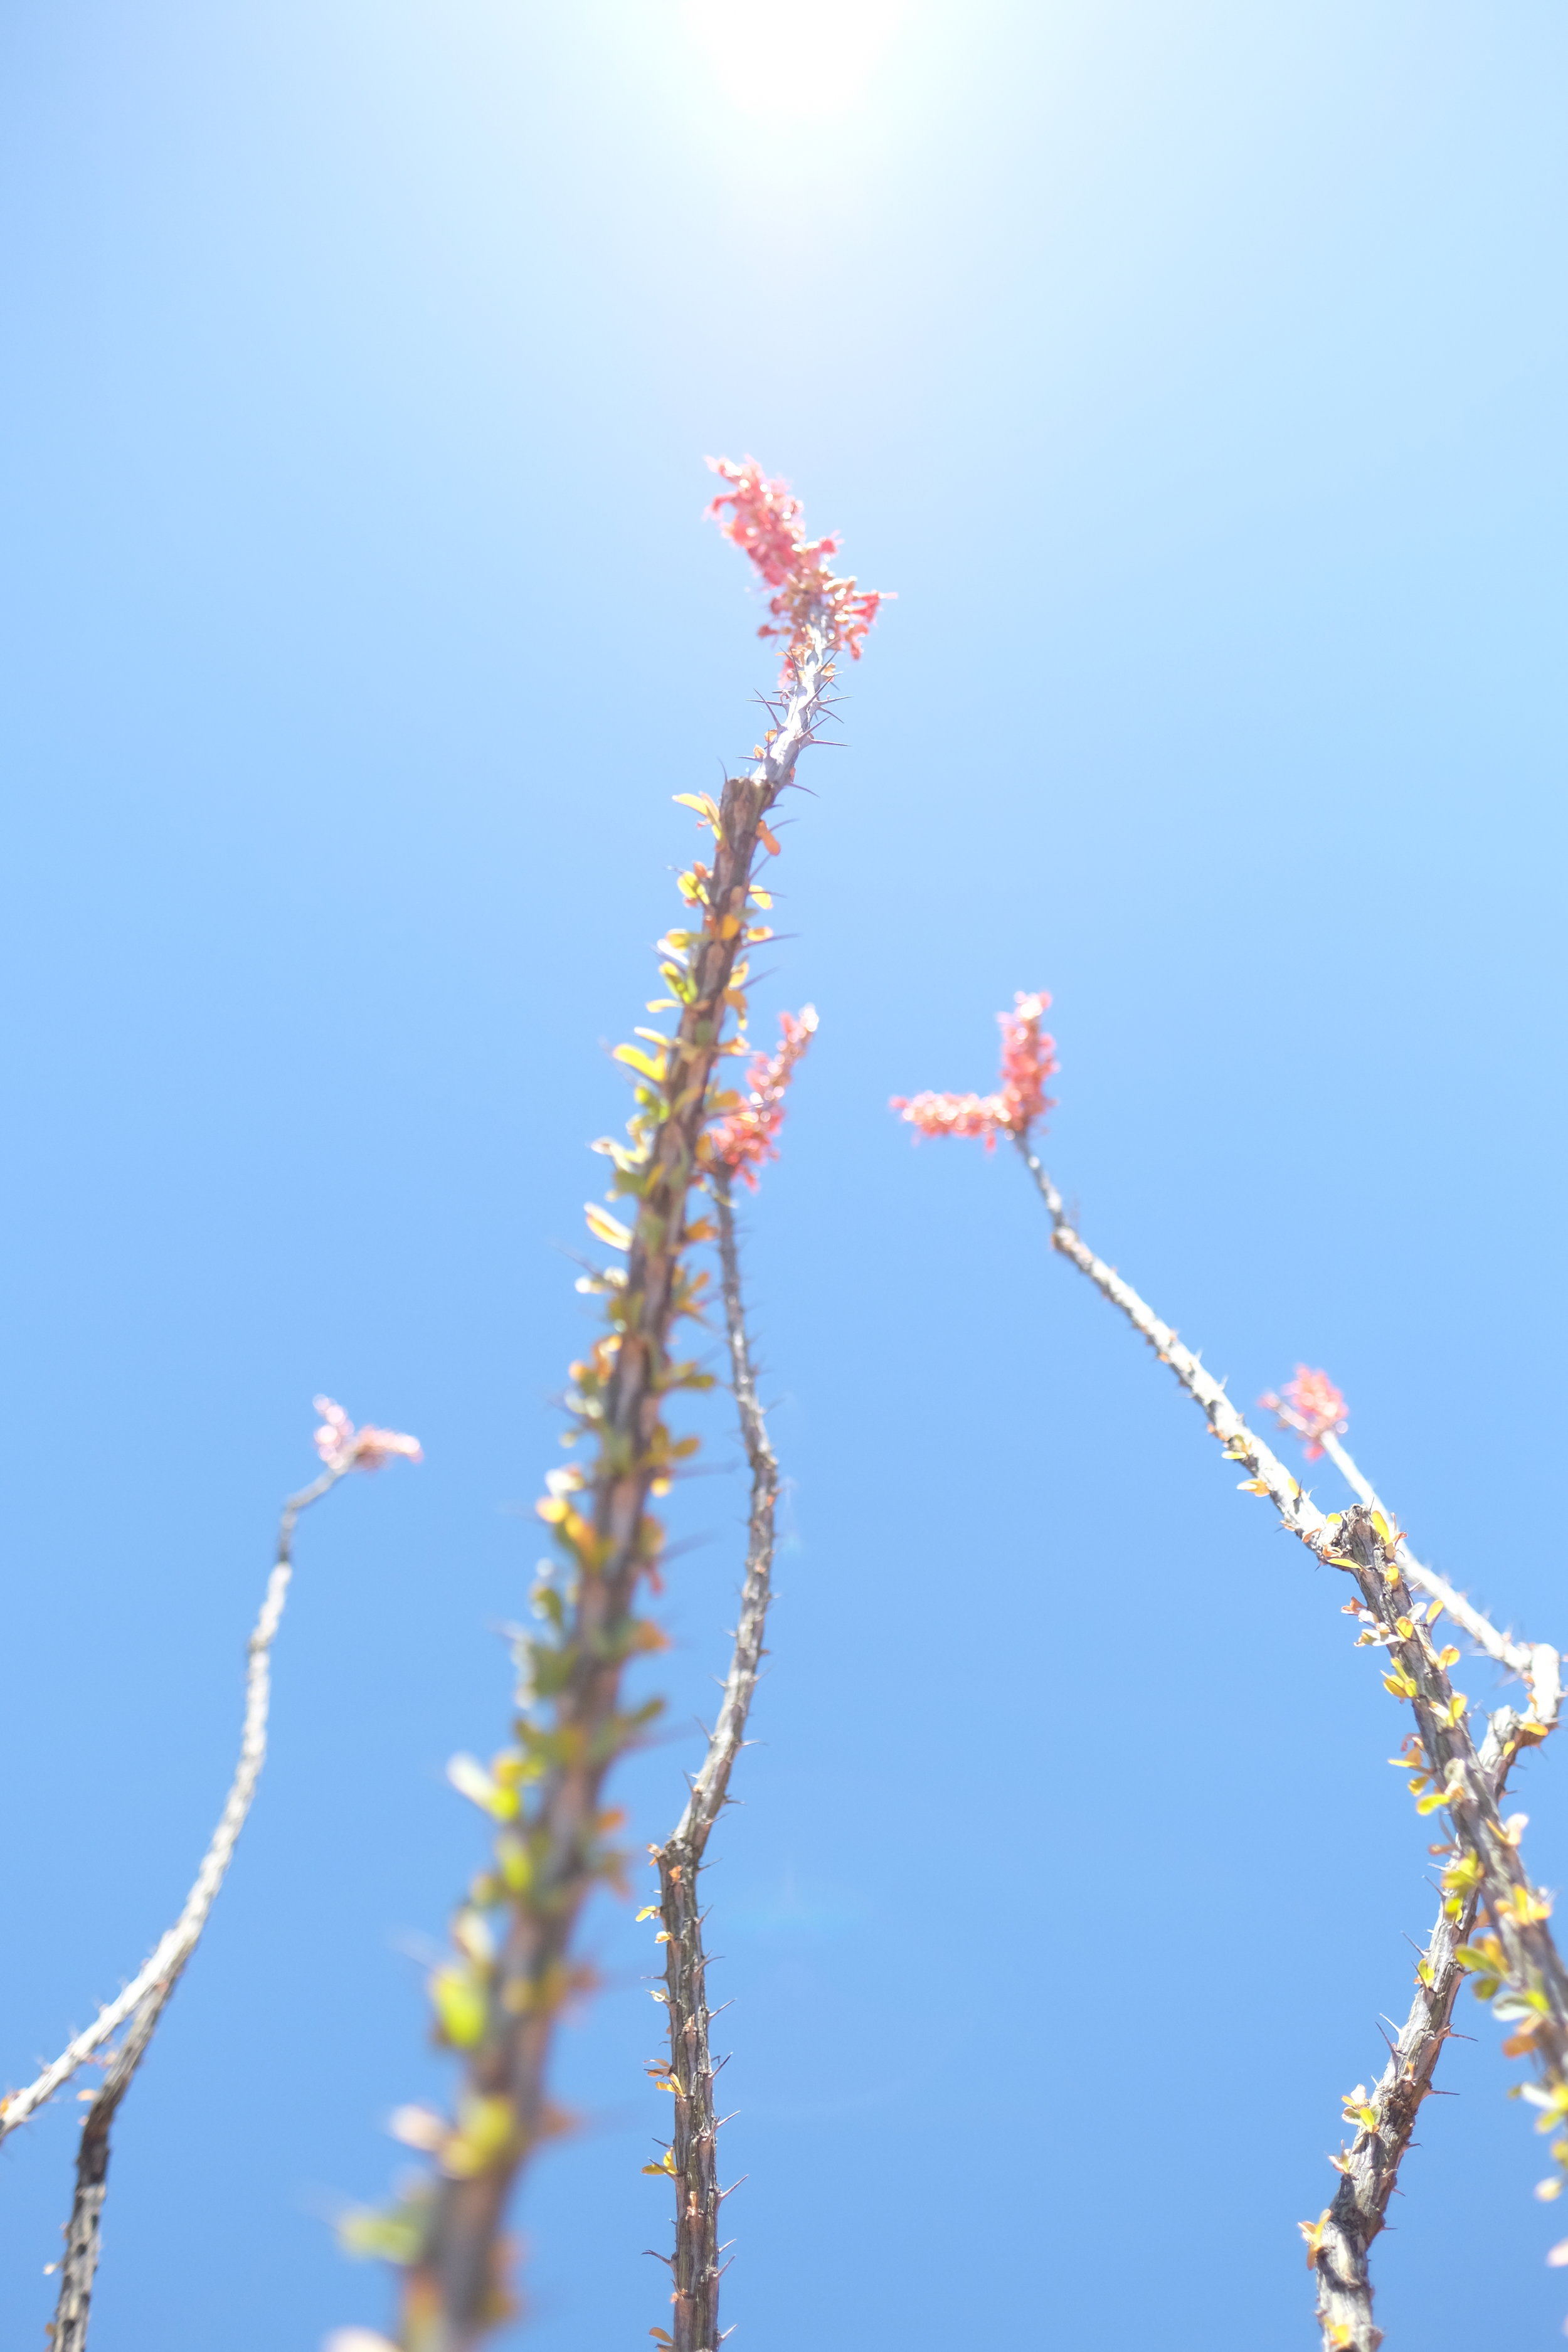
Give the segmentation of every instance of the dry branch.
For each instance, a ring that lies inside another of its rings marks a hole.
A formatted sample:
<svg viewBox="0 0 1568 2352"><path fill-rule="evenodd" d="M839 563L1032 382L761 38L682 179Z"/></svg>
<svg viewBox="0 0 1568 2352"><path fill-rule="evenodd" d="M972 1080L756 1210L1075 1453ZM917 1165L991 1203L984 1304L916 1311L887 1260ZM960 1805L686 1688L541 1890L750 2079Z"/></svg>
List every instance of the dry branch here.
<svg viewBox="0 0 1568 2352"><path fill-rule="evenodd" d="M1561 1655L1551 1645L1522 1643L1500 1632L1480 1611L1438 1573L1423 1565L1412 1552L1402 1532L1396 1543L1397 1558L1411 1583L1434 1599L1487 1655L1525 1682L1531 1695L1531 1714L1543 1724L1555 1723L1562 1696ZM1378 1495L1332 1429L1318 1434L1318 1442L1361 1501L1373 1509L1384 1509Z"/></svg>
<svg viewBox="0 0 1568 2352"><path fill-rule="evenodd" d="M270 1693L270 1652L279 1629L292 1573L294 1532L300 1517L352 1470L374 1470L396 1455L419 1461L422 1449L409 1435L369 1425L358 1429L331 1399L314 1401L324 1420L315 1437L325 1467L310 1485L287 1498L281 1510L275 1561L247 1648L245 1708L238 1760L222 1813L182 1913L137 1976L32 2084L0 2105L0 2137L29 2117L130 2019L129 2030L108 2063L104 2080L83 2121L56 2316L49 2331L55 2352L84 2352L97 2265L113 2119L210 1915L249 1811L266 1756Z"/></svg>
<svg viewBox="0 0 1568 2352"><path fill-rule="evenodd" d="M673 2138L662 2168L674 2177L676 2210L672 2301L675 2352L717 2352L720 2279L717 2134L705 1977L707 1964L698 1880L708 1838L726 1801L730 1775L741 1748L762 1659L774 1541L778 1468L756 1391L741 1281L731 1177L721 1169L709 1180L718 1213L722 1288L735 1401L752 1478L745 1576L731 1657L718 1718L682 1817L664 1847L651 1850L659 1874L659 1913L665 1943L669 2061L660 2071L674 2096Z"/></svg>
<svg viewBox="0 0 1568 2352"><path fill-rule="evenodd" d="M72 2211L65 2231L66 2248L54 2320L48 2332L53 2352L85 2352L91 2296L100 2254L101 2212L106 2192L111 2124L177 1979L177 1971L153 1987L134 2016L124 2039L110 2061L103 2083L84 2119L79 2147Z"/></svg>
<svg viewBox="0 0 1568 2352"><path fill-rule="evenodd" d="M1318 2313L1327 2352L1372 2352L1382 2337L1373 2320L1368 2250L1382 2228L1421 2103L1428 2094L1466 1969L1458 1956L1474 1930L1480 1895L1472 1886L1457 1918L1446 1900L1419 1961L1411 2009L1381 2076L1369 2095L1360 2084L1345 2100L1345 2120L1356 2126L1352 2147L1334 2161L1342 2177L1334 2199L1314 2224L1301 2224L1318 2279ZM1492 1714L1479 1754L1480 1768L1495 1803L1501 1799L1511 1765L1534 1735L1531 1723L1553 1724L1561 1697L1560 1656L1549 1644L1522 1644L1501 1633L1468 1600L1415 1559L1402 1533L1397 1535L1394 1552L1408 1579L1439 1604L1426 1613L1428 1628L1445 1610L1488 1656L1525 1679L1532 1700L1528 1722L1506 1706ZM1330 1457L1364 1506L1383 1513L1382 1502L1332 1427L1319 1423L1308 1431L1312 1444ZM1410 1785L1430 1788L1429 1776L1421 1773Z"/></svg>
<svg viewBox="0 0 1568 2352"><path fill-rule="evenodd" d="M1467 1972L1457 1955L1473 1929L1479 1898L1472 1890L1457 1919L1444 1904L1417 1966L1416 1984L1408 2016L1371 2092L1359 2085L1345 2101L1345 2120L1356 2127L1351 2146L1334 2162L1342 2176L1335 2196L1315 2224L1301 2224L1317 2280L1318 2315L1327 2352L1373 2352L1383 2337L1373 2323L1368 2255L1371 2244L1384 2225L1389 2200L1450 2027L1454 2004ZM1521 1751L1519 1716L1506 1707L1494 1713L1479 1756L1495 1800L1501 1797L1510 1768Z"/></svg>
<svg viewBox="0 0 1568 2352"><path fill-rule="evenodd" d="M281 1515L277 1557L248 1644L245 1708L238 1761L222 1813L182 1912L139 1973L29 2085L0 2102L0 2140L31 2116L154 1994L152 2020L155 2020L201 1936L249 1810L265 1759L270 1692L269 1654L283 1612L292 1571L292 1538L299 1515L326 1493L353 1464L328 1467L310 1486L287 1499Z"/></svg>
<svg viewBox="0 0 1568 2352"><path fill-rule="evenodd" d="M1524 2092L1542 2111L1542 2128L1568 2123L1568 1978L1547 1924L1552 1902L1531 1884L1517 1847L1521 1817L1504 1825L1495 1794L1519 1750L1545 1738L1554 1721L1558 1686L1554 1653L1530 1652L1530 1675L1539 1680L1545 1710L1510 1718L1497 1775L1482 1765L1468 1728L1466 1698L1452 1689L1446 1668L1459 1654L1435 1649L1429 1626L1438 1612L1413 1598L1414 1570L1399 1531L1378 1502L1361 1501L1345 1514L1320 1512L1202 1365L1138 1294L1089 1248L1069 1223L1059 1193L1022 1132L1014 1138L1051 1217L1053 1243L1128 1318L1203 1410L1227 1458L1246 1467L1245 1490L1270 1497L1283 1524L1323 1561L1350 1572L1359 1588L1363 1623L1390 1657L1385 1684L1414 1712L1413 1782L1425 1810L1447 1809L1457 1851L1443 1875L1445 1918L1468 1934L1470 1918L1483 1914L1491 1930L1478 1948L1455 1937L1457 1966L1486 1971L1477 1988L1506 1995L1502 2014L1516 2028L1509 2050L1533 2057L1542 2080ZM1330 2320L1330 2343L1370 2352L1376 2342L1363 2271L1367 2231L1358 2258L1347 2241L1343 2276L1344 2305ZM1490 1626L1466 1604L1467 1630ZM1552 2146L1559 2163L1568 2163L1567 2135ZM1416 2019L1416 2047L1426 2048Z"/></svg>

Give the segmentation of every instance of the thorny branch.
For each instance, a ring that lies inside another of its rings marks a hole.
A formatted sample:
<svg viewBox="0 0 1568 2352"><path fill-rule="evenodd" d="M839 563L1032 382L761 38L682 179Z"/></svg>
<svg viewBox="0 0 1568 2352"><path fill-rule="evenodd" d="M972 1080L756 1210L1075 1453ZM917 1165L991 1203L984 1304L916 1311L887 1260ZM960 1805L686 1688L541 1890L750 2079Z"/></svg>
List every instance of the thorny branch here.
<svg viewBox="0 0 1568 2352"><path fill-rule="evenodd" d="M778 1469L755 1387L740 1273L731 1176L721 1168L709 1180L718 1213L722 1288L735 1401L752 1475L746 1567L737 1630L719 1716L680 1822L664 1847L650 1849L659 1874L659 1912L665 1946L669 2061L656 2073L674 2096L673 2140L662 2166L675 2179L676 2216L673 2276L674 2352L717 2352L720 2279L719 2212L723 2192L718 2187L713 2068L709 2046L705 1952L697 1882L708 1838L726 1801L730 1774L741 1748L762 1657L773 1550Z"/></svg>
<svg viewBox="0 0 1568 2352"><path fill-rule="evenodd" d="M238 1760L222 1813L182 1913L136 1978L30 2086L0 2105L0 2137L33 2115L129 2019L129 2031L107 2063L106 2076L83 2121L56 2316L49 2332L55 2352L84 2352L97 2265L113 2119L205 1925L248 1813L266 1756L270 1693L270 1654L280 1622L292 1574L294 1533L299 1517L352 1470L374 1470L396 1455L418 1461L422 1451L413 1437L368 1424L358 1430L333 1401L319 1396L314 1402L323 1420L315 1438L324 1466L314 1482L288 1497L281 1510L275 1561L247 1646L245 1708Z"/></svg>
<svg viewBox="0 0 1568 2352"><path fill-rule="evenodd" d="M510 1826L497 1842L497 1872L479 1880L455 1927L460 1957L432 1982L445 2037L466 2059L454 2129L431 2117L420 2127L439 2168L425 2213L410 2208L363 2229L358 2242L405 2263L400 2336L403 2352L465 2352L511 2310L502 2262L502 2220L516 2175L558 2122L546 2099L546 2070L560 2006L584 1979L569 1957L575 1925L591 1888L619 1869L605 1835L618 1819L600 1808L608 1767L639 1734L645 1717L621 1711L624 1664L660 1637L634 1615L639 1579L656 1573L662 1532L646 1504L667 1482L674 1455L660 1412L668 1394L700 1377L669 1359L671 1329L695 1300L681 1253L702 1132L716 1108L710 1091L737 975L747 929L759 843L772 845L766 820L824 716L839 647L851 641L843 592L819 567L798 598L791 588L782 710L748 773L729 779L711 817L715 861L682 881L702 927L667 940L666 973L680 1014L656 1057L619 1052L648 1076L637 1150L612 1155L637 1213L629 1233L595 1211L590 1225L629 1253L624 1276L606 1286L611 1331L576 1373L579 1423L596 1442L596 1457L565 1476L542 1509L570 1562L557 1647L534 1654L536 1696L549 1703L546 1717L518 1717L518 1749L497 1764L512 1777L482 1801Z"/></svg>
<svg viewBox="0 0 1568 2352"><path fill-rule="evenodd" d="M101 2212L105 2200L111 2123L177 1979L177 1970L153 1988L133 2018L126 2036L110 2061L104 2080L84 2119L77 2159L73 2208L65 2231L66 2250L60 2265L61 2278L54 2320L47 2332L54 2352L85 2352L92 2292L99 2260Z"/></svg>
<svg viewBox="0 0 1568 2352"><path fill-rule="evenodd" d="M1555 1717L1556 1664L1541 1696L1552 1708L1512 1718L1495 1777L1484 1768L1468 1733L1466 1696L1451 1688L1447 1670L1458 1653L1435 1650L1429 1627L1437 1612L1414 1601L1398 1531L1379 1505L1363 1501L1344 1514L1321 1514L1226 1397L1222 1387L1129 1285L1090 1250L1068 1222L1060 1195L1022 1131L1014 1138L1051 1218L1054 1244L1124 1314L1204 1411L1227 1457L1247 1468L1246 1490L1270 1497L1283 1524L1324 1561L1351 1572L1360 1591L1362 1621L1389 1654L1388 1689L1412 1704L1416 1727L1411 1755L1423 1809L1448 1811L1457 1851L1443 1875L1446 1918L1467 1930L1471 1912L1484 1913L1491 1931L1479 1946L1455 1941L1458 1966L1484 1971L1477 1987L1489 1998L1503 1990L1502 2017L1517 2028L1507 2048L1534 2059L1543 2080L1525 2093L1542 2111L1542 2128L1561 2127L1568 2117L1568 1978L1548 1927L1551 1901L1531 1885L1518 1851L1521 1816L1505 1825L1498 1812L1496 1790L1520 1748L1545 1738ZM1330 2342L1370 2352L1376 2340L1365 2294L1351 2295ZM1568 2136L1554 2142L1552 2156L1568 2164Z"/></svg>
<svg viewBox="0 0 1568 2352"><path fill-rule="evenodd" d="M151 2002L150 2032L202 1933L250 1808L266 1754L270 1688L269 1654L282 1615L292 1570L292 1538L299 1515L328 1492L352 1463L328 1466L311 1485L289 1498L281 1514L277 1557L248 1644L244 1717L238 1761L220 1818L181 1914L138 1974L30 2084L0 2103L0 2140L31 2116L136 2012ZM106 2134L112 2105L103 2119ZM134 2032L121 2052L131 2049Z"/></svg>
<svg viewBox="0 0 1568 2352"><path fill-rule="evenodd" d="M1318 2314L1327 2352L1374 2352L1383 2336L1373 2322L1368 2249L1384 2226L1399 2170L1450 2028L1454 2004L1467 1971L1456 1956L1473 1930L1479 1898L1473 1889L1457 1919L1443 1906L1417 1966L1415 1989L1408 2016L1370 2094L1360 2084L1345 2100L1345 2122L1355 2126L1353 2143L1333 2161L1342 2177L1333 2200L1315 2223L1300 2224L1317 2281ZM1479 1756L1495 1800L1501 1797L1510 1766L1521 1751L1519 1717L1505 1707L1493 1715Z"/></svg>
<svg viewBox="0 0 1568 2352"><path fill-rule="evenodd" d="M1261 1438L1252 1432L1226 1393L1223 1386L1117 1273L1095 1255L1069 1223L1062 1198L1024 1134L1014 1139L1051 1218L1053 1244L1124 1314L1204 1412L1214 1432L1226 1446L1228 1457L1243 1463L1252 1475L1246 1484L1272 1499L1285 1526L1315 1549L1330 1524Z"/></svg>
<svg viewBox="0 0 1568 2352"><path fill-rule="evenodd" d="M1550 1645L1522 1643L1500 1632L1482 1612L1443 1577L1416 1560L1402 1533L1397 1541L1397 1557L1411 1583L1433 1598L1488 1656L1525 1681L1531 1693L1532 1712L1543 1723L1554 1723L1562 1696L1561 1654ZM1384 1509L1379 1496L1333 1430L1321 1430L1317 1441L1362 1502L1373 1509Z"/></svg>
<svg viewBox="0 0 1568 2352"><path fill-rule="evenodd" d="M1467 1971L1458 1956L1473 1932L1480 1896L1472 1886L1457 1918L1446 1899L1419 1964L1410 2013L1371 2095L1360 2084L1345 2100L1345 2121L1356 2126L1352 2147L1334 2161L1342 2177L1334 2199L1316 2222L1300 2225L1318 2279L1318 2314L1328 2352L1345 2345L1367 2352L1382 2340L1373 2320L1367 2250L1382 2228L1417 2115L1451 2026L1453 2004ZM1406 1575L1438 1603L1425 1613L1428 1630L1445 1608L1489 1656L1527 1679L1531 1694L1531 1719L1551 1727L1561 1696L1560 1660L1550 1645L1513 1643L1436 1573L1421 1567L1401 1534L1394 1549ZM1491 1716L1479 1760L1494 1801L1501 1801L1509 1771L1529 1737L1519 1715L1505 1706ZM1306 1428L1312 1446L1329 1455L1365 1507L1382 1513L1384 1506L1324 1415ZM1366 1610L1350 1606L1369 1625L1361 1642L1378 1642ZM1429 1775L1419 1773L1411 1781L1412 1790L1430 1788ZM1297 1415L1281 1410L1281 1418L1296 1427ZM1389 1760L1407 1766L1409 1754Z"/></svg>

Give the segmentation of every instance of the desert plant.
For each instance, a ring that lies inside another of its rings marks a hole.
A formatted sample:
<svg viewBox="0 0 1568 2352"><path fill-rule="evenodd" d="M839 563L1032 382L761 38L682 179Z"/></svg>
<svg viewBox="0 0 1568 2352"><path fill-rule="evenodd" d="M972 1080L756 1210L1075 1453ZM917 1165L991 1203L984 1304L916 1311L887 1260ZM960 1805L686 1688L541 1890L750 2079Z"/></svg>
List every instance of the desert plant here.
<svg viewBox="0 0 1568 2352"><path fill-rule="evenodd" d="M1428 1850L1443 1860L1441 1910L1418 1965L1410 2011L1373 2088L1358 2084L1342 2103L1351 2137L1332 2161L1341 2178L1332 2200L1313 2221L1302 2223L1324 2343L1331 2352L1373 2352L1383 2337L1373 2320L1368 2252L1384 2221L1421 2102L1428 2095L1464 1975L1510 2031L1503 2051L1533 2061L1538 2079L1520 2087L1552 2139L1556 2168L1536 2193L1555 2198L1568 2172L1568 1978L1550 1931L1551 1898L1530 1881L1519 1847L1526 1816L1499 1811L1511 1767L1557 1727L1562 1689L1559 1653L1504 1636L1454 1588L1418 1561L1401 1528L1344 1448L1345 1401L1324 1373L1300 1367L1282 1395L1268 1393L1259 1402L1304 1441L1309 1458L1330 1457L1357 1498L1347 1509L1323 1512L1246 1421L1199 1357L1079 1235L1034 1142L1048 1104L1043 1082L1057 1070L1055 1045L1041 1026L1050 998L1038 992L999 1016L1004 1044L999 1087L988 1096L925 1092L890 1105L920 1135L1006 1139L1016 1150L1049 1216L1051 1243L1132 1325L1201 1410L1226 1460L1244 1469L1240 1491L1272 1502L1281 1523L1318 1559L1348 1574L1356 1590L1344 1610L1358 1622L1357 1644L1382 1654L1384 1687L1415 1718L1394 1763L1406 1771L1420 1817L1447 1812L1449 1838ZM1445 1611L1478 1648L1522 1681L1530 1698L1524 1714L1500 1706L1475 1738L1468 1698L1448 1679L1462 1654L1435 1633ZM1568 2263L1567 2240L1547 2259Z"/></svg>

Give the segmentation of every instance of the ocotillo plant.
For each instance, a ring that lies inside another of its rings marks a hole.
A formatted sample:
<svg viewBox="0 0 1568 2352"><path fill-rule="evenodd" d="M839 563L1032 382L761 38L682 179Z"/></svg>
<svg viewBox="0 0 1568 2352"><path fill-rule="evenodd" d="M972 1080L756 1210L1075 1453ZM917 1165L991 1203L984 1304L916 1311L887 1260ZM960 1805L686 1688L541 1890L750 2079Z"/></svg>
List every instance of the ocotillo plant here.
<svg viewBox="0 0 1568 2352"><path fill-rule="evenodd" d="M0 2101L0 2140L27 2120L84 2065L97 2058L122 2025L126 2032L107 2059L104 2079L83 2121L64 2257L57 2266L60 2278L56 2314L49 2331L54 2352L84 2352L99 2255L112 2124L164 2010L202 1935L247 1820L266 1757L270 1694L270 1659L293 1571L293 1539L298 1518L351 1471L374 1471L394 1458L422 1459L419 1443L406 1434L368 1425L357 1429L333 1400L318 1396L316 1445L324 1467L313 1482L287 1499L281 1512L275 1559L248 1648L240 1754L222 1813L182 1912L136 1976L29 2085Z"/></svg>
<svg viewBox="0 0 1568 2352"><path fill-rule="evenodd" d="M1349 1574L1358 1595L1344 1606L1359 1625L1358 1643L1383 1653L1386 1690L1413 1711L1415 1726L1395 1762L1407 1771L1418 1814L1447 1813L1449 1838L1430 1850L1444 1859L1441 1913L1419 1963L1410 2014L1374 2089L1358 2084L1342 2104L1352 2137L1333 2161L1341 2179L1332 2202L1302 2229L1315 2278L1322 2337L1331 2352L1377 2352L1367 2252L1383 2222L1420 2103L1428 2094L1463 1975L1510 2031L1504 2052L1533 2061L1539 2079L1520 2087L1553 2138L1556 2170L1537 2192L1553 2198L1568 2177L1568 1978L1550 1931L1551 1899L1530 1881L1519 1849L1525 1816L1502 1817L1498 1809L1512 1763L1556 1727L1562 1661L1550 1647L1513 1643L1415 1557L1403 1532L1340 1443L1347 1422L1342 1398L1325 1375L1301 1367L1282 1395L1261 1400L1318 1456L1328 1454L1358 1497L1346 1511L1320 1511L1168 1324L1080 1238L1033 1145L1045 1109L1044 1079L1056 1070L1054 1044L1039 1027L1049 997L1023 995L1001 1020L1004 1041L1001 1085L988 1097L926 1092L891 1104L921 1135L1006 1138L1016 1148L1047 1207L1054 1246L1121 1310L1202 1410L1227 1460L1244 1468L1241 1491L1272 1502L1283 1525L1319 1559ZM1445 1609L1477 1644L1523 1681L1531 1702L1522 1717L1508 1706L1493 1712L1479 1748L1470 1732L1468 1700L1448 1680L1461 1653L1434 1634ZM1546 2258L1568 2263L1568 2240Z"/></svg>
<svg viewBox="0 0 1568 2352"><path fill-rule="evenodd" d="M780 848L768 821L828 710L838 658L858 656L882 598L831 571L837 539L807 540L798 501L750 460L710 462L723 483L709 511L752 561L772 595L760 635L783 641L783 673L763 738L719 795L678 794L711 837L710 862L696 858L679 881L688 917L658 942L660 991L647 1009L673 1019L615 1050L636 1084L626 1138L598 1144L614 1169L609 1207L587 1206L589 1232L625 1258L580 1285L604 1300L603 1335L572 1370L567 1407L582 1457L549 1476L540 1512L554 1537L558 1562L534 1590L548 1632L523 1643L513 1739L485 1767L466 1757L453 1766L454 1783L494 1820L493 1854L454 1916L452 1955L430 1980L438 2039L460 2059L461 2084L450 2118L424 2108L399 2111L398 2134L434 2159L426 2181L389 2212L351 2218L347 2240L401 2266L399 2341L404 2352L466 2352L514 2307L503 2249L503 2225L517 2175L560 2123L548 2099L548 2065L562 2003L587 1980L574 1938L588 1895L623 1869L604 1782L615 1760L645 1736L658 1702L628 1706L623 1685L628 1662L664 1644L659 1628L638 1610L644 1587L658 1591L663 1528L650 1508L698 1444L667 1424L669 1402L712 1379L675 1350L679 1325L702 1309L709 1283L694 1255L713 1230L689 1214L691 1191L716 1162L703 1137L748 1111L723 1065L746 1054L748 950L771 936L760 863Z"/></svg>
<svg viewBox="0 0 1568 2352"><path fill-rule="evenodd" d="M674 2331L650 2331L676 2352L718 2352L720 2264L717 2136L721 2124L714 2100L700 1874L709 1839L727 1801L731 1774L742 1744L761 1663L771 1587L779 1471L756 1389L753 1352L742 1292L732 1190L737 1174L754 1191L760 1166L775 1153L787 1088L817 1024L809 1006L798 1016L782 1015L783 1042L774 1055L754 1057L747 1098L702 1140L706 1183L716 1206L722 1298L734 1399L752 1478L745 1570L731 1656L718 1718L680 1819L666 1844L649 1850L659 1876L659 1898L637 1916L659 1918L658 1941L666 1950L666 2003L669 2056L648 2070L675 2102L672 2137L662 2160L644 2171L671 2177L675 2189L674 2254L670 2258Z"/></svg>

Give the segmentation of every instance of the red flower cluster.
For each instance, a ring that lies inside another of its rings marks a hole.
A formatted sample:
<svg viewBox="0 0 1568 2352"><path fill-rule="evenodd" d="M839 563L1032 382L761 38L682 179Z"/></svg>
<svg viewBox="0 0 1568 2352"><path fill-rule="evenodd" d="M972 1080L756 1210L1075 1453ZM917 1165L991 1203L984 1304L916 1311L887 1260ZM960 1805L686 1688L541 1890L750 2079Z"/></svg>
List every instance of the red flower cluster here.
<svg viewBox="0 0 1568 2352"><path fill-rule="evenodd" d="M755 1055L749 1072L750 1091L743 1105L720 1120L709 1132L706 1148L709 1159L732 1174L740 1174L753 1192L757 1188L756 1169L777 1155L776 1137L784 1114L784 1096L796 1067L818 1024L816 1011L808 1005L796 1016L785 1012L779 1016L783 1041L775 1055Z"/></svg>
<svg viewBox="0 0 1568 2352"><path fill-rule="evenodd" d="M1002 1033L1002 1057L999 1090L987 1096L923 1092L913 1098L893 1097L890 1106L921 1134L983 1138L991 1150L999 1133L1020 1140L1052 1104L1044 1092L1046 1079L1057 1071L1055 1041L1040 1025L1051 1000L1047 992L1017 993L1014 1011L997 1015Z"/></svg>
<svg viewBox="0 0 1568 2352"><path fill-rule="evenodd" d="M1283 1395L1267 1391L1258 1400L1261 1407L1275 1412L1281 1427L1289 1428L1306 1439L1305 1451L1308 1460L1321 1459L1325 1450L1321 1441L1325 1433L1341 1436L1349 1425L1344 1396L1321 1370L1314 1370L1299 1364L1294 1377L1285 1384Z"/></svg>
<svg viewBox="0 0 1568 2352"><path fill-rule="evenodd" d="M751 560L773 594L769 604L776 624L764 624L757 633L763 637L787 637L786 671L805 649L807 626L814 623L826 631L832 647L859 658L863 641L889 592L859 591L853 577L838 578L827 568L840 543L836 534L810 541L805 535L802 507L784 481L766 478L754 458L739 462L710 457L707 463L731 487L714 497L706 512Z"/></svg>

